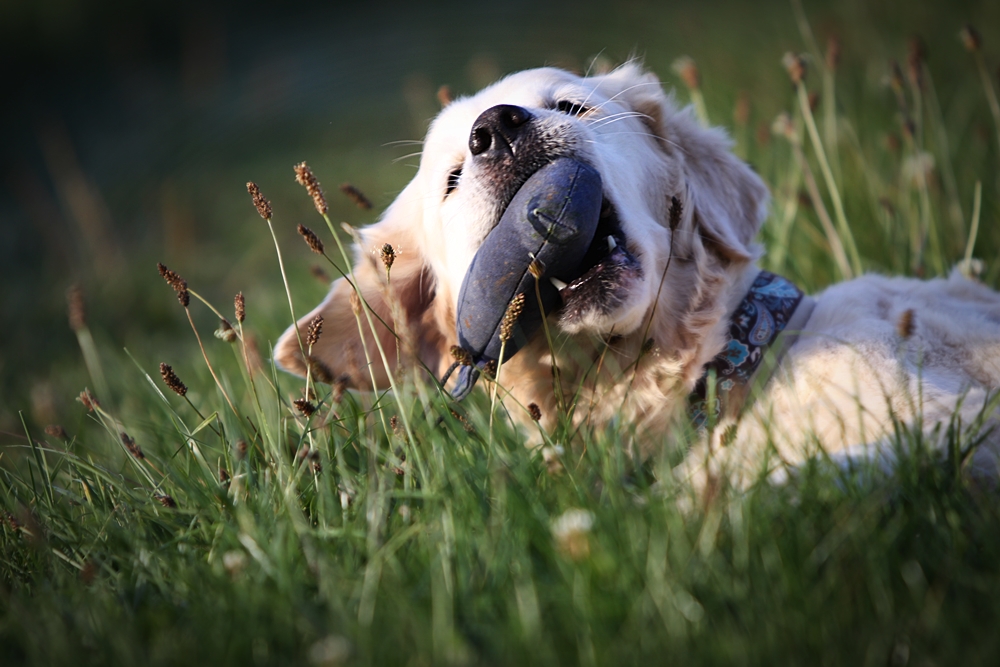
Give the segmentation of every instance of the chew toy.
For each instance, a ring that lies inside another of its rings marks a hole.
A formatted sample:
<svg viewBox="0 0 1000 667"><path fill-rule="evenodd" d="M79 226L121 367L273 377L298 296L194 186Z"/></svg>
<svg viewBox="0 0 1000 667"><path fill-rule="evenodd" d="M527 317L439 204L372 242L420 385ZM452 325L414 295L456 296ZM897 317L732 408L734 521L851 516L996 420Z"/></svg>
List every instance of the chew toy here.
<svg viewBox="0 0 1000 667"><path fill-rule="evenodd" d="M474 257L460 290L457 313L457 330L459 345L470 354L473 364L460 367L452 395L459 400L468 395L482 371L489 363L499 361L501 325L509 303L519 294L524 294L524 305L504 349L504 360L510 359L541 327L543 312L549 314L560 305L559 293L550 278L567 283L580 276L580 265L594 238L602 207L602 184L600 175L593 167L572 158L559 158L537 170L518 190L496 226L489 233ZM531 270L533 262L541 298L541 309L536 297L535 280Z"/></svg>

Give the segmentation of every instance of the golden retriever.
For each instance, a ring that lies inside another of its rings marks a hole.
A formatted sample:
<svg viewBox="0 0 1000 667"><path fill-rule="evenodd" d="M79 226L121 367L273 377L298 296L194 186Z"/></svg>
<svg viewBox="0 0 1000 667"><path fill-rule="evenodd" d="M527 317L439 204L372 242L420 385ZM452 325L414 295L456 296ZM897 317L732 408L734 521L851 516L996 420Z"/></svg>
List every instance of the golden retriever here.
<svg viewBox="0 0 1000 667"><path fill-rule="evenodd" d="M702 127L689 109L680 109L654 76L634 62L606 74L587 78L549 67L518 73L446 106L428 130L418 172L378 222L362 231L353 273L366 304L399 334L400 344L386 327L375 323L391 370L412 355L440 378L452 363L459 292L475 255L521 185L543 165L558 157L571 157L598 170L611 221L598 226L591 258L574 284L557 283L563 304L548 318L553 340L539 332L502 365L501 396L508 412L527 423L531 403L540 408L542 428L552 428L561 411L570 411L573 422L618 423L623 445L648 454L663 447L700 388L702 437L676 472L702 488L720 473L739 486L816 454L891 456L895 423L923 428L940 446L950 420L957 412L965 429L997 424L996 390L1000 385L1000 295L958 274L928 281L867 275L794 302L785 312L755 314L757 328L781 318L786 330L753 352L758 367L736 387L724 378L724 366L743 360L726 356L740 312L762 275L754 263L762 251L753 241L768 212L769 190L759 176L733 154L724 131ZM362 328L373 364L369 366L352 307L352 286L340 278L324 301L297 324L303 330L317 313L325 318L324 333L312 354L335 375L345 374L353 388L386 388L388 377L367 324ZM303 375L306 368L294 329L288 329L273 352L282 368ZM995 471L1000 433L995 430L978 449L972 463ZM371 251L387 243L400 250L388 280ZM706 368L714 368L721 374L707 379Z"/></svg>

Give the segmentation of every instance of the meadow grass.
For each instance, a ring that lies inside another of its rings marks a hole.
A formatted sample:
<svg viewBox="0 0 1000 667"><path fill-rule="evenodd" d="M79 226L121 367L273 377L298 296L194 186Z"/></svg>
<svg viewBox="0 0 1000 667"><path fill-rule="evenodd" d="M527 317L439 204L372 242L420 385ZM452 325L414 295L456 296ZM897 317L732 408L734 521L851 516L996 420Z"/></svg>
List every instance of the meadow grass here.
<svg viewBox="0 0 1000 667"><path fill-rule="evenodd" d="M162 267L193 330L189 356L171 369L157 369L161 362L98 349L79 301L71 318L91 380L77 431L26 428L23 442L0 451L0 663L7 664L641 664L995 664L1000 654L1000 515L996 492L973 485L962 475L960 455L976 443L950 425L947 451L927 451L920 429L899 424L893 436L901 459L892 472L863 466L851 474L814 460L783 486L763 484L682 511L687 490L668 473L683 451L670 451L652 461L632 460L620 444L630 436L628 423L581 431L576 447L530 450L483 393L456 407L434 383L395 373L393 390L373 396L342 391L333 377L299 380L279 373L252 343L256 303L245 303L242 316L203 300L196 286ZM978 241L973 230L996 217L996 159L990 144L964 156L961 171L949 137L959 132L942 117L931 73L915 46L904 68L888 68L888 87L862 101L889 108L880 124L837 104L838 65L829 45L820 50L805 24L802 37L810 49L805 78L796 77L793 57L786 115L759 137L736 107L736 151L754 163L775 192L763 265L812 288L871 269L933 277L959 262L975 275L975 257L991 258L980 278L997 285L996 234ZM327 270L350 272L340 232L322 210L333 243ZM261 210L260 235L283 224L280 204ZM695 76L693 98L708 121L727 112L707 104ZM213 337L191 311L228 320ZM981 51L972 51L970 79L985 70ZM991 110L992 80L986 75L978 92ZM358 326L372 327L371 313L361 303ZM554 446L568 441L563 427L549 436ZM381 363L383 350L369 349L371 363ZM287 305L295 312L294 293L285 283Z"/></svg>

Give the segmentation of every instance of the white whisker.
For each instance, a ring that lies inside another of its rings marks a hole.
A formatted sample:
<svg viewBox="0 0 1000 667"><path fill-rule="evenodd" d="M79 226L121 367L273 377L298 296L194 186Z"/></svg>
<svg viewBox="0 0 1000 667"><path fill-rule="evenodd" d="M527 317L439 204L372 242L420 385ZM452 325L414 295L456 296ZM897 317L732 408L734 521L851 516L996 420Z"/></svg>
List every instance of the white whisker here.
<svg viewBox="0 0 1000 667"><path fill-rule="evenodd" d="M424 151L420 151L412 153L393 159L392 162L393 164L397 163L403 160L417 156L421 156Z"/></svg>

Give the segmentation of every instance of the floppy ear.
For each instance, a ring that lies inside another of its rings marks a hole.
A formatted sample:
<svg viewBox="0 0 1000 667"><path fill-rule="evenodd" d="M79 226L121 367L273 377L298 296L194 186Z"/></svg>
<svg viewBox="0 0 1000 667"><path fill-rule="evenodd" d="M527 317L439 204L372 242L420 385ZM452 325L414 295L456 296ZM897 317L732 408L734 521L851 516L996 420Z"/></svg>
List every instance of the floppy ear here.
<svg viewBox="0 0 1000 667"><path fill-rule="evenodd" d="M733 262L744 262L753 259L755 254L752 243L767 214L769 190L762 180L748 165L733 154L731 141L721 128L706 129L699 124L689 108L668 119L666 129L671 140L677 143L681 149L684 167L683 172L687 192L685 197L694 220L720 256Z"/></svg>
<svg viewBox="0 0 1000 667"><path fill-rule="evenodd" d="M322 335L312 349L313 377L326 382L343 376L349 388L384 390L388 385L388 375L375 339L376 333L391 371L395 371L400 362L415 356L437 374L448 348L447 337L438 321L434 307L435 281L421 249L420 234L422 215L420 198L411 183L387 210L381 221L361 231L362 244L355 244L354 281L372 312L370 325L363 311L355 315L355 288L343 277L335 281L326 299L316 308L297 322L299 337L293 326L285 331L274 348L274 359L280 368L304 376L308 368L299 340L305 345L308 325L317 314L323 317ZM392 263L388 282L383 262L371 252L387 243L400 250Z"/></svg>
<svg viewBox="0 0 1000 667"><path fill-rule="evenodd" d="M720 128L704 128L694 115L692 108L678 109L672 97L665 94L656 76L643 70L634 60L603 76L602 87L612 85L613 94L645 117L647 125L660 138L663 149L680 167L685 191L682 198L693 218L719 255L731 261L749 261L754 254L751 244L767 214L769 191L758 175L745 163L732 153L732 142Z"/></svg>

